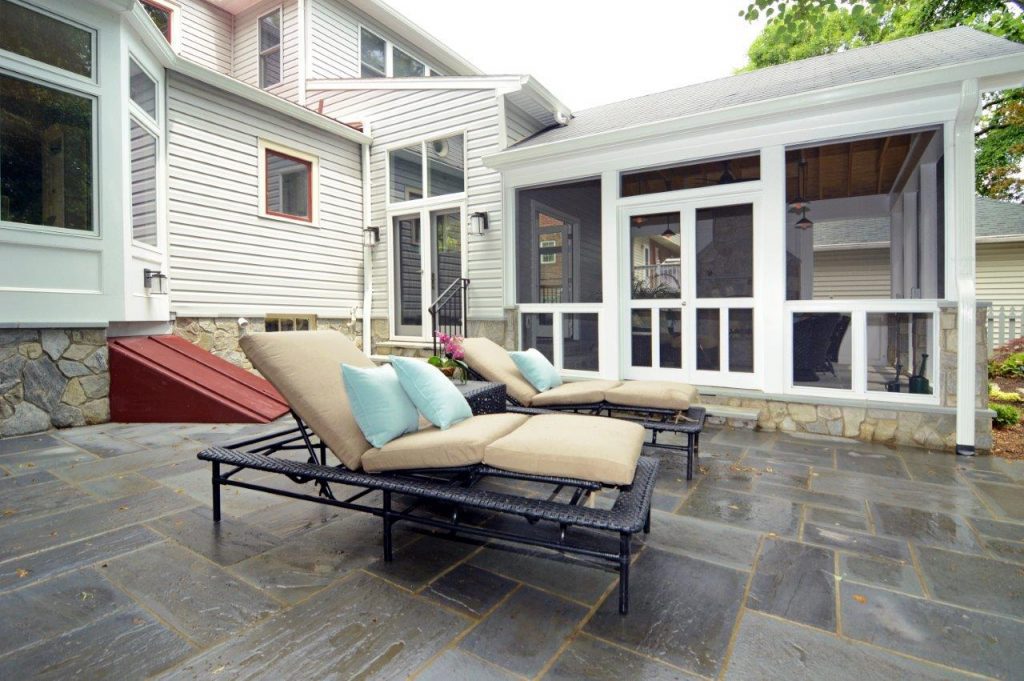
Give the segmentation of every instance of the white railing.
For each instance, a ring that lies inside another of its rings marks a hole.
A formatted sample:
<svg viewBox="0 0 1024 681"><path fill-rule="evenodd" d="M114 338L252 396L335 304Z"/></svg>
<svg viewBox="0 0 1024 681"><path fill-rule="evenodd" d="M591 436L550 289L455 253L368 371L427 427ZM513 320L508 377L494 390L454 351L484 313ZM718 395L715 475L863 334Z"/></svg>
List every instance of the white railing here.
<svg viewBox="0 0 1024 681"><path fill-rule="evenodd" d="M987 318L988 348L990 354L996 348L1024 335L1024 305L994 305L988 308Z"/></svg>
<svg viewBox="0 0 1024 681"><path fill-rule="evenodd" d="M661 263L648 265L633 265L633 279L634 283L638 282L643 286L650 289L661 287L677 291L680 287L681 275L680 263Z"/></svg>

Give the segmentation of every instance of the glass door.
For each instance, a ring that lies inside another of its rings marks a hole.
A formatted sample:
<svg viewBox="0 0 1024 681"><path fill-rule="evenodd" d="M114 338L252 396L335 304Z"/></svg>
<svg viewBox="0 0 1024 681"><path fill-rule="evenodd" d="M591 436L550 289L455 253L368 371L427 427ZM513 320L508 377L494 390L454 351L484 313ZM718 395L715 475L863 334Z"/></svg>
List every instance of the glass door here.
<svg viewBox="0 0 1024 681"><path fill-rule="evenodd" d="M426 303L428 307L456 281L463 277L462 256L461 211L457 208L431 212L431 242L432 246L431 263L432 297ZM462 308L461 291L456 293L450 304L446 304L440 313L442 317L439 321L442 326L450 326L458 323Z"/></svg>
<svg viewBox="0 0 1024 681"><path fill-rule="evenodd" d="M393 256L394 332L396 336L422 337L424 333L424 312L422 246L421 223L419 215L411 215L393 218Z"/></svg>

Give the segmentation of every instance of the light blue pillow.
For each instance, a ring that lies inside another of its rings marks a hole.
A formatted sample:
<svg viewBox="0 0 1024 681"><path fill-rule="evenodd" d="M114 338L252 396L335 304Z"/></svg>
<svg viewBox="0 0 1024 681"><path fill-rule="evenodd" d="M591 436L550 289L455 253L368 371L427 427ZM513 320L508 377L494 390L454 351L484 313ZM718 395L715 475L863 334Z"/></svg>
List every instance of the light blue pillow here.
<svg viewBox="0 0 1024 681"><path fill-rule="evenodd" d="M523 351L512 351L508 353L519 370L529 383L540 392L544 392L562 384L561 377L555 368L543 354L534 348Z"/></svg>
<svg viewBox="0 0 1024 681"><path fill-rule="evenodd" d="M344 386L357 424L370 444L378 448L403 434L415 432L419 429L419 416L415 406L404 391L394 370L389 366L366 368L342 364L341 369Z"/></svg>
<svg viewBox="0 0 1024 681"><path fill-rule="evenodd" d="M457 387L437 368L423 361L411 357L392 357L392 363L402 387L423 416L433 424L443 430L471 417L473 413L468 403Z"/></svg>

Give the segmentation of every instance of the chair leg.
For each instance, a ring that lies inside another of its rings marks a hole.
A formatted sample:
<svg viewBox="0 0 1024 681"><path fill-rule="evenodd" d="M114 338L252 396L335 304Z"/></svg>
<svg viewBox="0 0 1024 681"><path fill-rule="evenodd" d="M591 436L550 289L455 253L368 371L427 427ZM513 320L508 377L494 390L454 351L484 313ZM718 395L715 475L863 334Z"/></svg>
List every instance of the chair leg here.
<svg viewBox="0 0 1024 681"><path fill-rule="evenodd" d="M212 462L212 474L211 478L212 484L212 507L213 521L218 523L221 519L221 501L220 478L220 462Z"/></svg>
<svg viewBox="0 0 1024 681"><path fill-rule="evenodd" d="M648 509L645 520L645 523L643 531L645 535L649 534L651 529L651 511L652 510Z"/></svg>
<svg viewBox="0 0 1024 681"><path fill-rule="evenodd" d="M391 492L383 491L383 549L385 562L391 562L393 558L392 533L391 504Z"/></svg>
<svg viewBox="0 0 1024 681"><path fill-rule="evenodd" d="M693 479L693 471L695 452L695 440L693 434L688 434L688 441L686 450L687 456L686 478L688 481Z"/></svg>
<svg viewBox="0 0 1024 681"><path fill-rule="evenodd" d="M630 543L631 535L628 533L620 533L619 570L620 575L619 588L619 612L622 616L628 614L629 598L629 577L630 555Z"/></svg>

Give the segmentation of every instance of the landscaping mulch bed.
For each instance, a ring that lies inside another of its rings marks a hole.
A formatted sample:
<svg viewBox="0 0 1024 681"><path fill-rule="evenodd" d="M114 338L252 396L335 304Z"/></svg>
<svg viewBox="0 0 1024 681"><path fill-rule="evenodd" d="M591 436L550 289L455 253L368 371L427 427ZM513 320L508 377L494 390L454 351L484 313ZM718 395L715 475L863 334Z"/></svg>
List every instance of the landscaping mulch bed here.
<svg viewBox="0 0 1024 681"><path fill-rule="evenodd" d="M1007 428L993 428L993 454L1010 459L1024 459L1024 423L1020 423L1015 426ZM1003 392L1016 392L1020 388L1024 388L1024 378L997 377L988 379L998 385ZM1024 413L1024 404L1019 403L1001 403L1010 404Z"/></svg>

